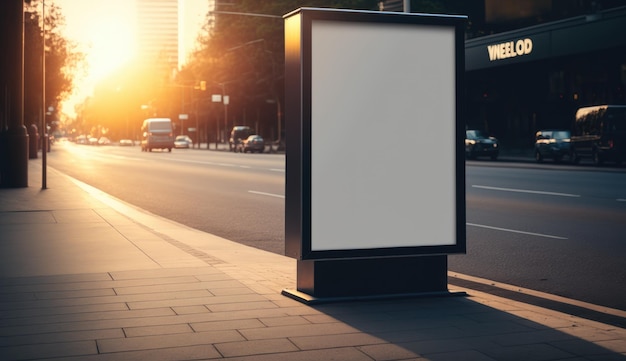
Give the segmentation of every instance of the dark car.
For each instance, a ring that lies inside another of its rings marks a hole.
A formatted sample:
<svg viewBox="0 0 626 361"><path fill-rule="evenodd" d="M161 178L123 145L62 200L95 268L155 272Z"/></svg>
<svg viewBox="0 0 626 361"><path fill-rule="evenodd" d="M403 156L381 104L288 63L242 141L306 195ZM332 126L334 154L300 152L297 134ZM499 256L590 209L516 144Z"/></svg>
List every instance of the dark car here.
<svg viewBox="0 0 626 361"><path fill-rule="evenodd" d="M234 126L231 132L229 142L229 147L231 151L237 152L239 149L239 145L246 139L250 136L254 134L254 131L250 127L246 126Z"/></svg>
<svg viewBox="0 0 626 361"><path fill-rule="evenodd" d="M600 165L607 161L613 161L618 165L626 160L626 105L600 105L598 106L584 107L577 110L575 121L575 125L571 139L570 146L571 158L574 163L578 163L581 158L590 158L596 165Z"/></svg>
<svg viewBox="0 0 626 361"><path fill-rule="evenodd" d="M264 151L265 147L264 139L258 135L250 135L249 137L242 141L241 147L241 151L245 153L250 152L256 152L261 153Z"/></svg>
<svg viewBox="0 0 626 361"><path fill-rule="evenodd" d="M570 147L571 133L567 130L554 130L541 130L536 133L534 149L536 162L541 162L547 158L553 159L556 163L562 160L564 156L570 156Z"/></svg>
<svg viewBox="0 0 626 361"><path fill-rule="evenodd" d="M477 157L489 157L493 160L497 159L499 155L499 143L497 138L488 135L485 131L479 130L466 130L465 147L466 158L470 159L474 159Z"/></svg>

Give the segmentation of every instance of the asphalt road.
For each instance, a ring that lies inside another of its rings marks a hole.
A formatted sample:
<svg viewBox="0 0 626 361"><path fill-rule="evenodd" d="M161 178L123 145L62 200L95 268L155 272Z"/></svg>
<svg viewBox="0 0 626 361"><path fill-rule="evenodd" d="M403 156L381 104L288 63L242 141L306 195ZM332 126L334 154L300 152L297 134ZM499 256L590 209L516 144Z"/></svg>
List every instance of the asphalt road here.
<svg viewBox="0 0 626 361"><path fill-rule="evenodd" d="M626 311L626 191L626 171L609 167L597 169L580 166L474 161L467 163L467 255L449 255L449 270ZM240 154L192 149L167 152L141 153L138 147L99 147L57 144L47 158L50 166L121 199L151 212L204 231L235 241L280 254L284 254L284 155L270 154Z"/></svg>
<svg viewBox="0 0 626 361"><path fill-rule="evenodd" d="M55 145L54 151L50 153L48 165L120 199L156 214L200 230L248 245L284 255L284 155L270 154L248 154L190 149L177 149L169 153L165 151L141 152L139 147L99 146L67 145Z"/></svg>
<svg viewBox="0 0 626 361"><path fill-rule="evenodd" d="M624 256L626 249L626 173L613 172L609 169L584 169L554 166L526 168L484 166L480 163L467 166L467 255L449 256L449 268L454 271L619 309L626 310L626 260Z"/></svg>

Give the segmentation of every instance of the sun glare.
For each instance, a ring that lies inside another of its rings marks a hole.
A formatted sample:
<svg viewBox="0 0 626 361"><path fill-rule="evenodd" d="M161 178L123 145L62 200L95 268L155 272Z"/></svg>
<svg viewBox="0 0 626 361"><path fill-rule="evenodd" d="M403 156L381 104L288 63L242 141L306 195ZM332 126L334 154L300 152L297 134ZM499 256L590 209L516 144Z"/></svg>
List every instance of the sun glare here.
<svg viewBox="0 0 626 361"><path fill-rule="evenodd" d="M65 36L77 44L79 51L85 54L85 67L86 73L83 78L77 79L73 95L63 104L63 111L72 117L74 114L74 106L81 103L93 93L94 86L125 64L133 60L137 51L137 6L134 0L46 0L46 5L53 3L59 6L66 20ZM209 3L205 0L185 0L180 3L184 12L180 33L184 38L180 40L183 48L180 53L184 57L193 46L197 33L201 28Z"/></svg>
<svg viewBox="0 0 626 361"><path fill-rule="evenodd" d="M65 103L63 107L65 112L72 114L74 105L82 102L86 97L90 96L94 86L121 66L132 59L135 53L136 43L136 22L135 3L131 0L101 0L95 1L73 0L53 0L60 8L66 19L65 37L77 43L79 51L85 54L86 78L79 79L73 94Z"/></svg>
<svg viewBox="0 0 626 361"><path fill-rule="evenodd" d="M115 17L109 17L105 19L98 19L97 23L93 25L95 30L88 44L87 57L87 61L90 75L95 80L100 80L122 65L130 60L134 54L134 30L132 25L122 19Z"/></svg>

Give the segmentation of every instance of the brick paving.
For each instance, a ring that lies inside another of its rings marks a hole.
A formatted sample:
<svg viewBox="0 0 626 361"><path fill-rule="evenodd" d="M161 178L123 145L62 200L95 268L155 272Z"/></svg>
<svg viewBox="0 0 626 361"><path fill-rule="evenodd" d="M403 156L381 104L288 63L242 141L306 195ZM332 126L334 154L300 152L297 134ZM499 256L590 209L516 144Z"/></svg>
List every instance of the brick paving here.
<svg viewBox="0 0 626 361"><path fill-rule="evenodd" d="M30 188L0 190L0 360L290 360L389 360L626 360L626 329L616 327L468 289L456 288L450 290L467 292L467 297L412 298L307 305L281 295L281 290L295 286L295 260L248 247L156 217L77 183L52 169L48 169L48 190L39 189L40 163L32 159L29 163Z"/></svg>

